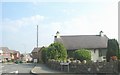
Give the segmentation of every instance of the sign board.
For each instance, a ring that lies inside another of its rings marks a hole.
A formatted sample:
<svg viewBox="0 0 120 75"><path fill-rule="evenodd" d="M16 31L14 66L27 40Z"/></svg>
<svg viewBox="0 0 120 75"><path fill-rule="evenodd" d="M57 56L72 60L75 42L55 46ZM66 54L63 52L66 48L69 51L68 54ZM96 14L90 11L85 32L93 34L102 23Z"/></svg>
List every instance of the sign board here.
<svg viewBox="0 0 120 75"><path fill-rule="evenodd" d="M37 63L37 59L34 59L34 63Z"/></svg>
<svg viewBox="0 0 120 75"><path fill-rule="evenodd" d="M60 65L69 65L69 63L62 63L64 62L60 63Z"/></svg>

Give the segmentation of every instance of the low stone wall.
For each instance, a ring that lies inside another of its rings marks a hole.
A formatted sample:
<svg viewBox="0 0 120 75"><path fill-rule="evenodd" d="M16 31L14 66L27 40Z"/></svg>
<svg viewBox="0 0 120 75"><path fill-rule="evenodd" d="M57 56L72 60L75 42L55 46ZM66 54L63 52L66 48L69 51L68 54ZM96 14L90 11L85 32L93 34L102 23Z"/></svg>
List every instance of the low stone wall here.
<svg viewBox="0 0 120 75"><path fill-rule="evenodd" d="M69 63L69 65L60 65L60 62L54 61L49 61L47 64L48 67L52 69L65 72L72 73L103 73L114 74L120 72L119 69L120 71L120 62L116 61L110 62L104 62L98 63L100 62L92 63L85 63L87 64L79 63Z"/></svg>

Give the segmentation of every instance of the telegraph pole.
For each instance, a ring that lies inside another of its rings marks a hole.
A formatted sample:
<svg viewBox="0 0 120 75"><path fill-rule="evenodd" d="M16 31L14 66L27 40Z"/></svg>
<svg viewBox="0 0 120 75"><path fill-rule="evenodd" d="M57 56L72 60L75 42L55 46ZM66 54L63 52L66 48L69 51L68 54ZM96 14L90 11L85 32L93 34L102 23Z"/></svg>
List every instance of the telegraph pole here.
<svg viewBox="0 0 120 75"><path fill-rule="evenodd" d="M37 49L38 47L38 24L37 26Z"/></svg>

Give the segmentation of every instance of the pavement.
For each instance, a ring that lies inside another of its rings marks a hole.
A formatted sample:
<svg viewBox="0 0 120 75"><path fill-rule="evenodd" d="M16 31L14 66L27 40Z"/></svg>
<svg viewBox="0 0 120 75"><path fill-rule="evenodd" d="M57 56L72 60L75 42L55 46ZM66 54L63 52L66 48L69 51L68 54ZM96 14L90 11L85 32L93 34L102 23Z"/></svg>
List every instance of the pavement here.
<svg viewBox="0 0 120 75"><path fill-rule="evenodd" d="M35 74L42 73L62 73L54 70L52 70L44 65L45 64L35 64L35 66L31 71L31 73Z"/></svg>

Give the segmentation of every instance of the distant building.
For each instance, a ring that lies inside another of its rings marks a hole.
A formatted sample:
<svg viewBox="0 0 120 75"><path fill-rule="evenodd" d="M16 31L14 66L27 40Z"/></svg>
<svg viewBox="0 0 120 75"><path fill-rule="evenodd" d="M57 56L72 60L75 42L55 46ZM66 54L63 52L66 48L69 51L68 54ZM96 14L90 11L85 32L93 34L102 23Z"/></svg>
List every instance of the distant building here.
<svg viewBox="0 0 120 75"><path fill-rule="evenodd" d="M32 53L33 62L35 60L36 61L37 59L37 62L41 62L42 61L41 58L41 52L43 51L41 51L43 47L37 47L39 48L34 48L31 53Z"/></svg>
<svg viewBox="0 0 120 75"><path fill-rule="evenodd" d="M3 57L3 52L4 51L0 50L0 62L2 62L2 57L3 59L2 55Z"/></svg>
<svg viewBox="0 0 120 75"><path fill-rule="evenodd" d="M16 60L20 58L20 52L15 50L11 50L7 47L0 47L0 54L1 58L0 59L4 62L11 61L12 60Z"/></svg>
<svg viewBox="0 0 120 75"><path fill-rule="evenodd" d="M68 54L75 51L76 50L85 48L83 49L87 49L91 51L91 57L92 55L91 60L95 62L98 61L96 60L103 61L106 57L107 46L108 38L105 34L104 36L102 30L99 35L75 35L61 36L59 32L57 32L55 38L54 37L54 42L59 42L63 44L67 50Z"/></svg>
<svg viewBox="0 0 120 75"><path fill-rule="evenodd" d="M31 53L32 53L33 62L34 61L36 60L37 63L39 60L39 52L41 48L42 47L37 47L39 48L34 48Z"/></svg>
<svg viewBox="0 0 120 75"><path fill-rule="evenodd" d="M25 62L31 62L33 59L31 53L24 53L22 54L21 55L21 60Z"/></svg>

